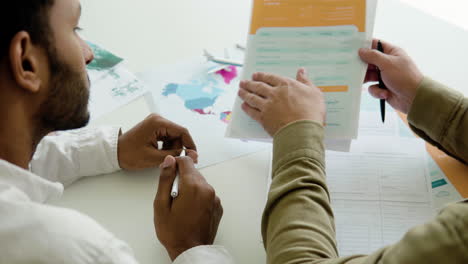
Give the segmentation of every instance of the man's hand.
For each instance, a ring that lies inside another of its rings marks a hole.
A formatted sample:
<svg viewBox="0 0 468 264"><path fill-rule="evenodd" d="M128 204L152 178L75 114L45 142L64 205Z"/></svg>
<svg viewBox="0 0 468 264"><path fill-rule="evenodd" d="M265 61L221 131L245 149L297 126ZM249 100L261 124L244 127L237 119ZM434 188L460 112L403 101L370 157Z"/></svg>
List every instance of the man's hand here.
<svg viewBox="0 0 468 264"><path fill-rule="evenodd" d="M165 247L170 257L173 261L182 253L187 250L194 247L204 245L212 245L216 236L217 231L223 212L220 200L216 195L214 189L207 183L205 179L195 168L192 159L188 157L175 158L169 155L161 166L161 172L158 190L156 196L154 203L154 222L157 236L160 241ZM171 196L171 189L178 170L179 174L179 196L173 200Z"/></svg>
<svg viewBox="0 0 468 264"><path fill-rule="evenodd" d="M407 115L416 95L417 88L423 79L423 75L409 56L400 48L392 45L386 42L382 42L385 54L376 50L377 46L378 40L373 40L373 49L361 49L358 53L364 62L369 63L369 67L366 76L365 83L370 82L378 82L378 76L376 66L381 72L382 78L388 89L389 90L379 89L378 84L370 87L369 91L371 95L378 99L385 99L395 109Z"/></svg>
<svg viewBox="0 0 468 264"><path fill-rule="evenodd" d="M259 73L253 74L253 81L242 81L240 85L239 95L244 101L242 108L251 118L259 122L272 137L283 127L293 122L301 120L311 120L323 124L325 120L326 109L323 94L317 87L310 82L306 75L305 69L300 69L297 74L297 80L278 76L273 74Z"/></svg>
<svg viewBox="0 0 468 264"><path fill-rule="evenodd" d="M150 114L146 119L124 134L119 137L118 144L118 158L121 169L129 170L139 170L159 166L167 155L179 156L183 148L186 148L186 154L197 162L198 156L194 142L187 129L169 121L160 116L155 114ZM162 147L158 148L158 142L162 142Z"/></svg>

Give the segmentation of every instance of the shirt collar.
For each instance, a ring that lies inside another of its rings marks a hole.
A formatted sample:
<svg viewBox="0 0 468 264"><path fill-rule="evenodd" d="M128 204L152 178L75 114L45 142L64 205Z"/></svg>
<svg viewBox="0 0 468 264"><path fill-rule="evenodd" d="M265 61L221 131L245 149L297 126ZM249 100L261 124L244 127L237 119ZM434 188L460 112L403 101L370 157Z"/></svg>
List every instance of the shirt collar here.
<svg viewBox="0 0 468 264"><path fill-rule="evenodd" d="M6 161L0 159L0 184L6 184L14 187L24 192L33 202L43 203L50 200L59 198L62 194L64 188L62 184L49 181L41 177L19 167Z"/></svg>

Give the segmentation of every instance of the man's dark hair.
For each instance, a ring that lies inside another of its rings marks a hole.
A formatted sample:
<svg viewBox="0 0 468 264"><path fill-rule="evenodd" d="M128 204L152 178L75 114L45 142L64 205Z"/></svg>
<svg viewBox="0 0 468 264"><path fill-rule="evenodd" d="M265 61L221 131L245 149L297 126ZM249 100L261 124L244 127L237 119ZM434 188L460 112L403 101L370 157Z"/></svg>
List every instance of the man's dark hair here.
<svg viewBox="0 0 468 264"><path fill-rule="evenodd" d="M0 61L4 59L8 54L10 45L12 40L16 34L22 31L26 31L30 34L32 42L42 46L47 49L51 41L51 33L49 21L49 12L54 3L54 0L5 0L7 1L2 1L0 9Z"/></svg>

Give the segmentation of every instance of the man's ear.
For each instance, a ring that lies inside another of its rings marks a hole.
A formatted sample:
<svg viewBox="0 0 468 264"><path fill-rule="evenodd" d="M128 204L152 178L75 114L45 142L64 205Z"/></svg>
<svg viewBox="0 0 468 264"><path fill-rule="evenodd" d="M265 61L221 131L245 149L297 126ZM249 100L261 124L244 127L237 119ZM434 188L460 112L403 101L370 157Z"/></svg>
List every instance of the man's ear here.
<svg viewBox="0 0 468 264"><path fill-rule="evenodd" d="M42 81L40 71L42 65L46 63L43 49L38 46L33 44L29 33L22 31L15 35L10 44L9 56L11 68L12 76L20 87L30 92L35 93L39 92Z"/></svg>

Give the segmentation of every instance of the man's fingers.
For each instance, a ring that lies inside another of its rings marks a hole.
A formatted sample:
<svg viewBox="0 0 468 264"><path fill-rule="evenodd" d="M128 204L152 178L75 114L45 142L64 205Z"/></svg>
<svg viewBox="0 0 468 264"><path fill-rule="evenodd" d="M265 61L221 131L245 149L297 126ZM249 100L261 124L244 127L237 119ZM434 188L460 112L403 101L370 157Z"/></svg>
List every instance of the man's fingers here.
<svg viewBox="0 0 468 264"><path fill-rule="evenodd" d="M195 168L193 160L189 157L179 157L177 158L176 158L179 175L180 182L179 185L181 192L186 192L185 188L187 184L193 184L197 182L202 183L202 185L208 185L207 181L206 180L203 176L203 175L199 173L197 169ZM210 185L209 188L213 188Z"/></svg>
<svg viewBox="0 0 468 264"><path fill-rule="evenodd" d="M243 103L242 106L241 105L243 111L250 117L254 120L258 121L256 122L261 122L261 114L259 110L254 108L250 106L246 103Z"/></svg>
<svg viewBox="0 0 468 264"><path fill-rule="evenodd" d="M186 152L186 156L191 157L195 164L199 163L198 162L198 156L199 156L197 152L193 150L187 149L184 151Z"/></svg>
<svg viewBox="0 0 468 264"><path fill-rule="evenodd" d="M257 109L262 110L264 107L266 100L258 95L254 93L249 92L249 91L242 88L240 88L238 94L240 98L250 106Z"/></svg>
<svg viewBox="0 0 468 264"><path fill-rule="evenodd" d="M307 78L307 73L305 68L302 68L298 70L296 78L297 80L298 81L306 85L311 86L312 84L312 83L308 77Z"/></svg>
<svg viewBox="0 0 468 264"><path fill-rule="evenodd" d="M216 216L218 224L222 217L224 212L223 209L221 201L219 197L217 196L216 195L214 203Z"/></svg>
<svg viewBox="0 0 468 264"><path fill-rule="evenodd" d="M182 183L192 182L193 180L194 175L199 172L195 168L193 159L189 157L178 157L177 159L176 157L177 166L179 173L180 180L182 186Z"/></svg>
<svg viewBox="0 0 468 264"><path fill-rule="evenodd" d="M172 141L177 143L177 140L180 140L183 146L189 149L197 150L196 145L193 140L188 130L188 129L178 125L155 114L151 116L155 122L153 122L153 129L158 132L157 134L158 140L163 140L168 142Z"/></svg>
<svg viewBox="0 0 468 264"><path fill-rule="evenodd" d="M172 200L170 195L173 183L176 177L176 162L175 158L171 156L167 156L164 161L160 166L161 171L160 173L159 184L155 200L155 209L160 210L169 210L171 206Z"/></svg>
<svg viewBox="0 0 468 264"><path fill-rule="evenodd" d="M240 88L244 89L252 93L254 93L264 98L268 98L271 93L271 89L273 89L272 87L267 84L262 82L250 81L241 81L240 86Z"/></svg>
<svg viewBox="0 0 468 264"><path fill-rule="evenodd" d="M181 152L185 148L187 156L188 154L187 152L192 151L192 156L191 156L194 161L197 162L198 158L197 149L192 137L191 136L186 129L180 128L184 130L180 136L179 138L165 141L162 149L169 152L163 154L166 155L180 156Z"/></svg>
<svg viewBox="0 0 468 264"><path fill-rule="evenodd" d="M163 141L162 151L163 150L172 150L181 149L183 148L183 144L181 140L177 139L173 139L175 140L169 140Z"/></svg>
<svg viewBox="0 0 468 264"><path fill-rule="evenodd" d="M176 148L168 150L164 150L150 149L147 155L148 157L152 157L151 163L160 164L164 161L165 157L169 156L178 157L182 154L183 149L181 146L180 148ZM185 152L186 156L190 157L195 163L198 163L198 156L197 152L193 150L185 149Z"/></svg>
<svg viewBox="0 0 468 264"><path fill-rule="evenodd" d="M212 236L210 239L212 243L214 242L219 225L223 215L223 209L220 198L217 196L216 195L214 202L213 208L214 212L213 211L212 226L212 233L211 231Z"/></svg>
<svg viewBox="0 0 468 264"><path fill-rule="evenodd" d="M385 100L389 98L390 94L390 93L388 90L379 88L379 86L377 85L373 85L368 88L369 92L374 98L381 99L385 99Z"/></svg>
<svg viewBox="0 0 468 264"><path fill-rule="evenodd" d="M380 70L384 71L388 66L390 62L390 55L385 54L377 50L373 49L360 49L359 51L359 55L361 59L365 62L369 64L376 65Z"/></svg>
<svg viewBox="0 0 468 264"><path fill-rule="evenodd" d="M172 141L180 143L182 145L179 147L183 147L196 151L197 149L196 145L189 131L185 128L175 124L172 125L174 125L173 129L168 130L169 135L168 136Z"/></svg>
<svg viewBox="0 0 468 264"><path fill-rule="evenodd" d="M147 163L155 164L157 165L162 164L166 157L169 156L176 157L180 155L182 151L182 148L178 149L166 150L159 150L152 148L147 150L146 155L146 159Z"/></svg>
<svg viewBox="0 0 468 264"><path fill-rule="evenodd" d="M380 41L385 52L386 53L388 54L392 52L397 47L390 43L386 41L382 40L380 40ZM379 39L373 39L372 45L372 49L377 49L378 47L378 45Z"/></svg>
<svg viewBox="0 0 468 264"><path fill-rule="evenodd" d="M187 129L184 129L184 131L181 136L182 143L185 148L188 149L192 150L197 151L197 148L192 137Z"/></svg>
<svg viewBox="0 0 468 264"><path fill-rule="evenodd" d="M368 70L367 70L365 78L364 83L373 82L378 82L379 80L378 76L378 72L375 67L374 65L369 65Z"/></svg>
<svg viewBox="0 0 468 264"><path fill-rule="evenodd" d="M271 86L278 86L283 84L287 82L287 79L283 77L276 75L268 73L254 73L252 77L253 81L259 82L263 82Z"/></svg>

